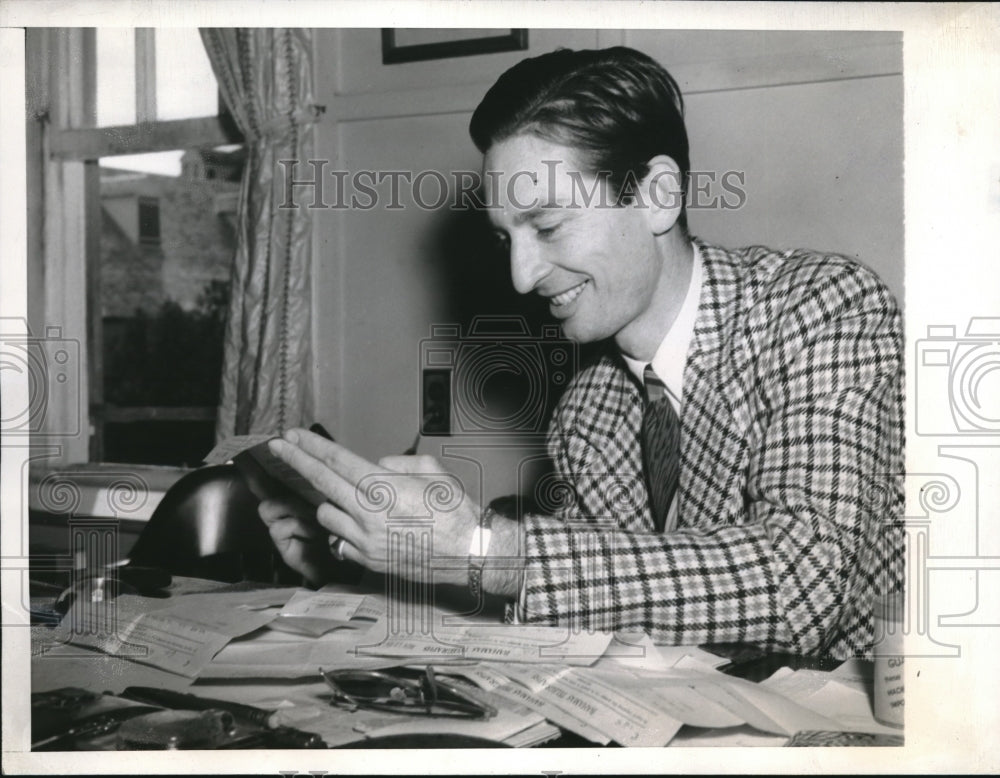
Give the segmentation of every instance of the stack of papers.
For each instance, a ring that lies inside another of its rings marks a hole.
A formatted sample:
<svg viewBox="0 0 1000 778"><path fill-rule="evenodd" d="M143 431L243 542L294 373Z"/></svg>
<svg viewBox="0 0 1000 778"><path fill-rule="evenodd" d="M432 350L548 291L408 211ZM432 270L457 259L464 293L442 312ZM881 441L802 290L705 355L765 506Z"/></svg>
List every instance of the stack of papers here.
<svg viewBox="0 0 1000 778"><path fill-rule="evenodd" d="M612 742L625 746L666 746L683 726L725 728L749 725L760 731L788 737L800 729L821 730L838 729L834 721L779 694L746 681L721 674L707 666L664 669L630 669L617 662L603 660L590 667L568 667L564 665L527 665L487 663L452 670L497 695L518 701L559 726L604 746Z"/></svg>
<svg viewBox="0 0 1000 778"><path fill-rule="evenodd" d="M872 665L855 659L846 661L838 668L830 672L802 669L794 671L789 668L781 668L768 679L762 682L763 686L814 711L821 711L836 722L836 731L900 736L901 730L880 724L874 718L869 692L872 685Z"/></svg>
<svg viewBox="0 0 1000 778"><path fill-rule="evenodd" d="M546 663L559 662L565 665L590 665L603 655L612 638L611 633L568 633L566 629L557 627L498 624L468 624L435 627L430 635L388 636L376 643L357 647L359 655L395 657L408 663L451 661L494 661L524 663Z"/></svg>
<svg viewBox="0 0 1000 778"><path fill-rule="evenodd" d="M221 649L234 638L257 630L274 619L274 608L282 606L293 593L290 589L273 589L189 595L166 599L122 595L110 602L76 602L55 630L55 640L94 649L191 678L197 677Z"/></svg>
<svg viewBox="0 0 1000 778"><path fill-rule="evenodd" d="M442 733L472 735L524 746L552 738L561 728L601 745L665 746L682 730L730 733L721 737L786 739L801 730L899 734L873 721L862 664L848 662L833 673L784 669L760 684L722 674L716 668L727 661L693 647L656 647L644 633L575 632L562 627L484 623L434 607L429 624L400 618L384 595L347 592L331 587L319 591L272 589L191 594L160 600L123 595L114 601L114 629L96 618L108 619L108 608L76 606L58 628L61 639L197 680L199 686L230 679L270 679L270 687L244 702L278 711L283 723L321 735L330 746L394 734ZM363 709L348 713L329 704L329 693L318 677L318 669L366 669L428 665L463 682L499 712L487 720L447 720ZM292 678L300 681L292 694L280 690Z"/></svg>
<svg viewBox="0 0 1000 778"><path fill-rule="evenodd" d="M564 628L472 622L437 610L434 622L418 626L407 632L394 628L385 596L345 594L331 587L317 592L297 592L268 625L269 629L229 642L199 674L204 679L316 677L319 666L325 669L371 669L407 664L452 665L488 661L590 665L604 655L613 638L610 633L570 633Z"/></svg>

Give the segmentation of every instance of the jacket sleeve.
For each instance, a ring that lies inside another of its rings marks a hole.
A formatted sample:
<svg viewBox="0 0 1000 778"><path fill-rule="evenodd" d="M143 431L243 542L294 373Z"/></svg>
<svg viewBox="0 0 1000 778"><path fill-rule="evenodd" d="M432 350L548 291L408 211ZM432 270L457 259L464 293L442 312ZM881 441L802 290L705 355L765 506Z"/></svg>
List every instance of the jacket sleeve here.
<svg viewBox="0 0 1000 778"><path fill-rule="evenodd" d="M529 515L525 520L526 580L519 603L522 619L594 629L642 628L659 642L683 645L716 642L748 642L800 653L825 651L844 656L864 651L871 638L870 609L872 595L885 588L886 566L901 569L901 534L885 531L901 507L902 437L902 369L900 316L892 297L869 271L850 267L821 278L792 304L787 296L772 296L767 322L749 346L761 417L752 439L737 520L688 526L666 535L643 530L634 520L597 522L589 510L594 486L578 473L581 444L578 418L556 412L551 439L556 468L579 486L576 502L559 516Z"/></svg>

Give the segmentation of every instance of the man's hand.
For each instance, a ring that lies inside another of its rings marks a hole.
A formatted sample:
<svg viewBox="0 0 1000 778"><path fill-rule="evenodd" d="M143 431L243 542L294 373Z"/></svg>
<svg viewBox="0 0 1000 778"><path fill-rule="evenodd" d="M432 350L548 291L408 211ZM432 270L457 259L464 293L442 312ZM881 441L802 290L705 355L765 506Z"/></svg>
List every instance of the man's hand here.
<svg viewBox="0 0 1000 778"><path fill-rule="evenodd" d="M399 570L388 570L386 521L391 517L429 517L433 522L433 557L467 557L473 532L479 521L480 507L466 496L460 482L445 471L434 458L425 456L388 456L374 464L335 443L305 430L297 429L286 432L283 440L270 440L271 451L305 477L330 500L315 512L319 524L332 535L344 539L343 556L377 572L389 572L428 581L433 570L427 559L407 559L408 554L418 555L422 550L400 543ZM314 535L298 540L295 533L302 529L301 525L280 525L276 520L272 534L284 557L287 551L301 560L299 542L305 547ZM433 571L433 582L465 585L468 572L463 565ZM284 548L278 538L286 539ZM280 517L280 521L287 522L289 517Z"/></svg>
<svg viewBox="0 0 1000 778"><path fill-rule="evenodd" d="M258 508L259 515L267 526L276 547L286 564L299 573L313 586L320 586L331 579L336 562L330 554L327 532L316 522L316 509L297 497L278 500L268 500L261 502Z"/></svg>

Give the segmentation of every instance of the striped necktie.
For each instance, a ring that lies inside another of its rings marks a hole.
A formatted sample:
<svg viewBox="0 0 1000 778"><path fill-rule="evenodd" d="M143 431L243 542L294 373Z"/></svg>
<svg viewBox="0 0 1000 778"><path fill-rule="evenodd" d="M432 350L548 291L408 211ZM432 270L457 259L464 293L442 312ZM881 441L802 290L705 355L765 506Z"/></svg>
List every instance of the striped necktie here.
<svg viewBox="0 0 1000 778"><path fill-rule="evenodd" d="M680 468L679 453L680 423L664 384L649 365L644 370L644 379L647 401L642 423L641 438L643 459L654 524L658 532L664 531L670 506L678 485Z"/></svg>

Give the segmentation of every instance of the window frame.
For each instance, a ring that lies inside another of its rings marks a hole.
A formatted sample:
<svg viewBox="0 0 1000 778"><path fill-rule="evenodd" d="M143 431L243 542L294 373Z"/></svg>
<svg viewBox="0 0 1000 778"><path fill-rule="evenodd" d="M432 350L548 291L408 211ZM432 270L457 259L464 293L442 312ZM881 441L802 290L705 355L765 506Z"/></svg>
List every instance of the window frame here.
<svg viewBox="0 0 1000 778"><path fill-rule="evenodd" d="M100 312L100 173L98 161L101 157L246 142L219 98L219 113L212 117L158 121L149 119L155 115L155 95L150 95L150 83L155 83L154 28L136 28L136 124L96 127L96 28L40 28L27 31L26 67L34 79L34 94L29 94L28 137L36 130L39 136L28 148L35 152L34 170L40 175L28 175L29 199L40 203L37 228L29 231L29 255L43 257L40 271L28 275L36 289L29 289L29 321L32 332L46 332L50 325L79 340L79 396L50 391L41 436L60 442L51 451L50 463L57 465L103 462L105 423L137 419L182 420L215 418L216 408L117 408L103 403L102 324ZM79 436L62 434L76 414L82 415Z"/></svg>
<svg viewBox="0 0 1000 778"><path fill-rule="evenodd" d="M140 196L137 200L137 233L139 242L144 245L155 246L161 245L161 227L159 198L147 196ZM155 233L151 228L155 225ZM143 218L147 214L150 218Z"/></svg>

